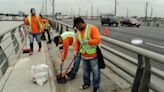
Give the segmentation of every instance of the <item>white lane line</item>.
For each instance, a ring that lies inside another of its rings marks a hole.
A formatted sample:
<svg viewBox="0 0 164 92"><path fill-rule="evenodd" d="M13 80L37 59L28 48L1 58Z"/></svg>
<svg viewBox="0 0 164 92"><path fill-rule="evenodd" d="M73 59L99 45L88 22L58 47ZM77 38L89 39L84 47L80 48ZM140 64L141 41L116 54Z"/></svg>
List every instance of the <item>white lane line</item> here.
<svg viewBox="0 0 164 92"><path fill-rule="evenodd" d="M112 28L118 30L123 30L120 28Z"/></svg>
<svg viewBox="0 0 164 92"><path fill-rule="evenodd" d="M138 28L138 30L140 30L144 31L146 30L142 28Z"/></svg>
<svg viewBox="0 0 164 92"><path fill-rule="evenodd" d="M162 46L150 43L146 42L144 43L148 45L149 45L160 48L164 49L164 46Z"/></svg>

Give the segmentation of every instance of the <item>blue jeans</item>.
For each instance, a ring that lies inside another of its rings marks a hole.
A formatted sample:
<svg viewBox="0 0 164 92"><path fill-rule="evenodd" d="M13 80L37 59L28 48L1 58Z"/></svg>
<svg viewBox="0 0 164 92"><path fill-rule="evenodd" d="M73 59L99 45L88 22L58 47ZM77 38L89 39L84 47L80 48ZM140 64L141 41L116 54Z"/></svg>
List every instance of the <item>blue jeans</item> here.
<svg viewBox="0 0 164 92"><path fill-rule="evenodd" d="M30 46L31 51L33 51L33 46L34 38L35 38L39 46L40 49L41 47L41 42L40 37L41 39L41 34L35 34L29 33Z"/></svg>
<svg viewBox="0 0 164 92"><path fill-rule="evenodd" d="M93 73L93 77L92 84L93 88L97 88L97 90L100 86L100 79L101 81L100 70L98 65L98 61L97 58L93 58L95 59L86 59L88 60L84 59L83 60L83 79L84 85L90 85L91 84L90 75L91 70Z"/></svg>
<svg viewBox="0 0 164 92"><path fill-rule="evenodd" d="M74 62L73 69L72 67L71 74L74 76L76 76L80 65L81 59L81 54L77 54L79 55L77 56L75 61Z"/></svg>
<svg viewBox="0 0 164 92"><path fill-rule="evenodd" d="M30 43L33 43L34 42L34 38L35 38L37 42L41 42L40 37L41 39L41 34L35 34L29 33L29 37Z"/></svg>

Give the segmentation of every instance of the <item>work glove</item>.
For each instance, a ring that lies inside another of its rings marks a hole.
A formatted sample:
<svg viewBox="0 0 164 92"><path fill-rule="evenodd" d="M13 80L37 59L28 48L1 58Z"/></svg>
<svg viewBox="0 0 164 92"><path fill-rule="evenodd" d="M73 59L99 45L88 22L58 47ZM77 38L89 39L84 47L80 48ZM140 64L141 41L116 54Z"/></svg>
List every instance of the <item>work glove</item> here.
<svg viewBox="0 0 164 92"><path fill-rule="evenodd" d="M63 46L60 46L59 49L62 50L63 50Z"/></svg>
<svg viewBox="0 0 164 92"><path fill-rule="evenodd" d="M88 44L88 40L86 39L85 38L82 42L83 46L84 45Z"/></svg>
<svg viewBox="0 0 164 92"><path fill-rule="evenodd" d="M59 49L62 54L63 48L63 46L60 46Z"/></svg>
<svg viewBox="0 0 164 92"><path fill-rule="evenodd" d="M74 57L77 57L78 55L78 53L76 52L74 52Z"/></svg>

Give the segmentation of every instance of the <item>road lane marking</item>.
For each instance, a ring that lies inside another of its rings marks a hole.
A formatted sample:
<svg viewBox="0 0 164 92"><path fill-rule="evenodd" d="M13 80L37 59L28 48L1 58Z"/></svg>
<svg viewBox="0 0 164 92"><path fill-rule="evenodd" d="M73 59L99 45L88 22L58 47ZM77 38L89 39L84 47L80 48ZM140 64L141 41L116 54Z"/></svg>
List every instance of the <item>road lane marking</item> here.
<svg viewBox="0 0 164 92"><path fill-rule="evenodd" d="M143 44L143 40L141 39L133 39L132 38L131 43L135 45L139 45Z"/></svg>
<svg viewBox="0 0 164 92"><path fill-rule="evenodd" d="M136 29L138 30L145 31L145 29L141 28Z"/></svg>
<svg viewBox="0 0 164 92"><path fill-rule="evenodd" d="M123 30L120 28L114 28L112 29L119 30Z"/></svg>
<svg viewBox="0 0 164 92"><path fill-rule="evenodd" d="M144 43L148 45L149 45L160 48L164 49L164 46L162 46L150 43L146 42Z"/></svg>

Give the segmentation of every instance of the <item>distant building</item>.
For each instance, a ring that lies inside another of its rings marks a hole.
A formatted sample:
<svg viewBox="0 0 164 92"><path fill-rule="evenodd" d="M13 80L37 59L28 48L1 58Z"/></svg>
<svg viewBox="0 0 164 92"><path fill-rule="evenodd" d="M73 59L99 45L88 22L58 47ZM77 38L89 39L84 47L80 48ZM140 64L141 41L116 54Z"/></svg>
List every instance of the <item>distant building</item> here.
<svg viewBox="0 0 164 92"><path fill-rule="evenodd" d="M24 16L26 14L22 11L19 11L18 14L20 16Z"/></svg>

